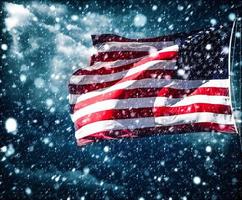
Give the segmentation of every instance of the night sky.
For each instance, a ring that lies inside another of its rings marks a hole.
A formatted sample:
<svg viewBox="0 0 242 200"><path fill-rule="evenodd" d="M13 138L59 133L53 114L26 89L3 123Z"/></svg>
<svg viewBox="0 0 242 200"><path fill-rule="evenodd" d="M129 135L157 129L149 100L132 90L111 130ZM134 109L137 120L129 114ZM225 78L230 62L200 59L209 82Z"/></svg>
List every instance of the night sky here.
<svg viewBox="0 0 242 200"><path fill-rule="evenodd" d="M241 15L241 10L235 8L242 4L240 1L212 1L206 0L183 1L179 0L145 1L84 1L7 1L1 3L1 28L2 32L1 43L0 92L1 100L0 125L0 199L106 199L130 199L145 200L150 199L179 200L207 199L216 200L231 200L242 199L242 170L240 136L235 135L216 133L204 133L182 134L131 139L114 140L90 144L83 147L78 147L75 140L73 124L69 116L68 93L68 82L72 72L78 68L88 66L90 56L95 51L91 44L91 34L112 33L132 38L153 37L180 32L187 32L213 26L232 23L237 13ZM241 121L241 85L239 84L237 72L241 70L242 64L234 60L234 80L233 91L235 96L233 104L236 109L235 114L239 125ZM241 45L241 30L237 29L235 36Z"/></svg>

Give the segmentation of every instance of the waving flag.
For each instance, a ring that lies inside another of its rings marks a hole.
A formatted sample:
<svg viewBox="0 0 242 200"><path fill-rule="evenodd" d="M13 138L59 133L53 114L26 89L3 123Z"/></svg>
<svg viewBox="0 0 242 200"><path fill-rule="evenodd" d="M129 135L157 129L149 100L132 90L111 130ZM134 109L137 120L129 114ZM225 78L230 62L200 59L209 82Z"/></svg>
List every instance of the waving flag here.
<svg viewBox="0 0 242 200"><path fill-rule="evenodd" d="M131 137L138 137L159 134L198 132L213 132L236 133L236 129L232 112L229 90L230 85L228 67L229 35L223 28L198 31L191 34L180 34L155 38L137 39L131 39L109 34L92 36L93 44L97 49L97 53L91 57L91 66L77 70L73 74L69 83L71 115L76 131L75 136L79 145L102 140Z"/></svg>

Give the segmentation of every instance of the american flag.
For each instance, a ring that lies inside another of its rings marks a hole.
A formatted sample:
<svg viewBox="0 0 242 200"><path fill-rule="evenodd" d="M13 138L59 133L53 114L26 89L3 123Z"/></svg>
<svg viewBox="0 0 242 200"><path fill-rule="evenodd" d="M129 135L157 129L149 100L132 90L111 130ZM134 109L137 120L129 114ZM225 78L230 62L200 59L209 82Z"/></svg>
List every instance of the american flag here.
<svg viewBox="0 0 242 200"><path fill-rule="evenodd" d="M76 70L70 78L69 89L69 101L71 109L71 117L75 126L75 135L78 145L109 139L126 138L162 134L198 132L214 132L237 133L232 111L230 93L230 83L228 66L229 38L229 32L222 27L191 32L190 34L178 34L153 38L131 39L110 34L92 35L93 44L97 51L91 58L90 66Z"/></svg>

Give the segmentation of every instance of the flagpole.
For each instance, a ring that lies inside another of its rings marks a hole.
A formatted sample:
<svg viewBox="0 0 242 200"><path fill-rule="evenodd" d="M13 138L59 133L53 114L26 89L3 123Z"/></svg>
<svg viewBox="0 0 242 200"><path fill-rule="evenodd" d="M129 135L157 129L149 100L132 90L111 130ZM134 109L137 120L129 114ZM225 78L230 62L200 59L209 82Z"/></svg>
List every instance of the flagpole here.
<svg viewBox="0 0 242 200"><path fill-rule="evenodd" d="M228 62L228 67L229 83L229 93L230 101L230 105L232 109L232 119L234 123L236 131L237 132L239 133L240 147L242 153L242 140L240 127L237 127L237 125L233 111L232 98L233 94L232 96L232 88L231 75L232 77L231 72L231 70L233 66L232 66L231 65L231 55L232 45L233 37L235 29L235 24L237 27L237 15L235 21L234 19L233 25L231 31L230 39L229 43L229 47ZM235 48L232 50L235 51ZM238 78L241 79L241 77ZM241 88L238 89L241 90ZM233 59L234 61L234 58ZM233 62L232 64L233 65Z"/></svg>
<svg viewBox="0 0 242 200"><path fill-rule="evenodd" d="M229 93L230 101L230 105L232 109L233 110L232 103L232 91L231 84L232 86L231 79L231 55L232 43L234 31L235 26L237 19L235 19L233 23L233 24L230 37L229 44L228 62L228 70L229 86ZM237 132L238 132L237 127L235 121L234 114L233 116L233 111L232 112L232 117L235 125L236 131Z"/></svg>
<svg viewBox="0 0 242 200"><path fill-rule="evenodd" d="M242 34L241 29L242 24L241 23L242 18L240 17L239 16L239 12L238 15L239 29L240 35L239 46L239 74L238 72L239 78L239 97L240 103L239 101L240 105L239 107L240 109L240 114L242 111L242 105L241 90L241 81L242 77L241 76L242 54L242 50L241 45L242 47L241 39L242 35L241 34ZM240 137L241 153L242 151L242 137L241 132L242 128L241 127L242 123L241 125L242 116L240 115L239 114L240 119L238 120L240 120L238 124L239 124L238 130L239 129Z"/></svg>

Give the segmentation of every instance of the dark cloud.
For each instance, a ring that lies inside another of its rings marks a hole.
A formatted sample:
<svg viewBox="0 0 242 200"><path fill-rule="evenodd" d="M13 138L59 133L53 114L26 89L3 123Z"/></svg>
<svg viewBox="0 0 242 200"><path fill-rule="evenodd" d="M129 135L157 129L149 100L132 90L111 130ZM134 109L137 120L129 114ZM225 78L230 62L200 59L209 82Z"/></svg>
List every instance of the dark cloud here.
<svg viewBox="0 0 242 200"><path fill-rule="evenodd" d="M4 23L3 32L5 33L7 50L3 50L2 58L4 65L1 71L1 95L3 115L1 121L4 126L7 119L11 117L15 119L17 123L16 131L8 132L5 127L1 127L1 155L0 160L1 178L0 185L0 199L123 199L187 199L236 199L241 189L239 185L241 168L239 138L233 135L206 133L187 135L180 135L113 141L91 144L81 148L76 146L74 136L73 126L69 116L67 83L72 72L79 67L84 67L88 65L90 55L95 51L91 46L91 34L102 33L114 33L129 37L144 37L188 31L217 24L229 23L229 14L234 12L228 10L236 4L217 1L166 1L151 3L128 1L123 2L109 1L72 1L66 4L61 1L47 2L30 1L27 2L4 3ZM199 177L201 181L198 185L194 184L194 177ZM155 4L158 9L151 9Z"/></svg>

